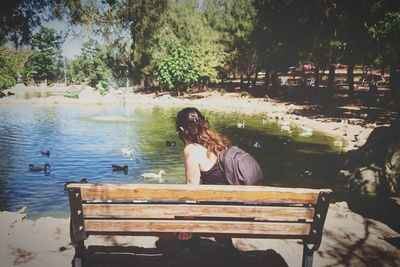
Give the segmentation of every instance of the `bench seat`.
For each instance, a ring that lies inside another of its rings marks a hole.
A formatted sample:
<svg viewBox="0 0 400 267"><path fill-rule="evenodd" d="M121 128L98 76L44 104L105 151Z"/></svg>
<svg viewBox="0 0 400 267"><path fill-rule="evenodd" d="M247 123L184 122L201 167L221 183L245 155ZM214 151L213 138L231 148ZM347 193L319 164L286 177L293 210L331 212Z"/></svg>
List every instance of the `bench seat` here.
<svg viewBox="0 0 400 267"><path fill-rule="evenodd" d="M133 184L105 184L71 183L66 186L69 196L71 215L71 239L76 249L74 260L74 265L81 265L84 261L86 248L83 241L90 235L135 235L174 236L181 231L204 237L266 238L285 239L299 239L303 241L303 266L311 266L313 252L318 249L321 241L323 226L329 204L330 189L307 189L260 186L200 185Z"/></svg>

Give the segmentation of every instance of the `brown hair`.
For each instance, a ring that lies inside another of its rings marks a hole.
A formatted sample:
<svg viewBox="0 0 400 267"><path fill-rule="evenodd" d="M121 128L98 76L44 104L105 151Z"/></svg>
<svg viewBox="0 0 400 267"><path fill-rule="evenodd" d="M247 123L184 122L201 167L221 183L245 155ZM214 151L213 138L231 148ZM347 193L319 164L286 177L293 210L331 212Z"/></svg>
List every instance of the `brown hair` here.
<svg viewBox="0 0 400 267"><path fill-rule="evenodd" d="M204 146L207 150L208 155L214 153L219 160L221 152L227 148L231 143L227 138L223 136L212 130L208 121L200 112L198 109L191 107L188 108L185 108L179 112L178 112L176 120L176 129L182 141L186 143L196 143Z"/></svg>

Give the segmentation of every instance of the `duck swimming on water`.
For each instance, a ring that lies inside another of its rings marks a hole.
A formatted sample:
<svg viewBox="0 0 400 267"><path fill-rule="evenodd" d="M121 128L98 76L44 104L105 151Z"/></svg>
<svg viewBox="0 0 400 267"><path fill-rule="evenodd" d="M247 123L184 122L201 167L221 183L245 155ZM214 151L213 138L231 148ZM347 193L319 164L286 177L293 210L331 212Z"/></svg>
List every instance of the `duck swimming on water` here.
<svg viewBox="0 0 400 267"><path fill-rule="evenodd" d="M122 147L121 152L124 157L130 158L132 159L134 152L135 151L131 148L127 147L128 148L123 148Z"/></svg>
<svg viewBox="0 0 400 267"><path fill-rule="evenodd" d="M43 165L37 164L29 164L29 170L34 172L38 172L43 171L46 173L49 173L50 171L50 165L47 163Z"/></svg>
<svg viewBox="0 0 400 267"><path fill-rule="evenodd" d="M112 170L113 172L116 171L114 172L119 171L123 171L126 175L128 172L128 167L127 165L121 166L113 164L112 165Z"/></svg>
<svg viewBox="0 0 400 267"><path fill-rule="evenodd" d="M42 150L41 149L41 154L44 155L46 155L48 158L50 155L50 150L46 149Z"/></svg>
<svg viewBox="0 0 400 267"><path fill-rule="evenodd" d="M164 182L164 179L162 178L162 174L166 174L167 173L163 170L160 170L158 174L154 173L145 173L141 175L144 178L157 179L160 183Z"/></svg>
<svg viewBox="0 0 400 267"><path fill-rule="evenodd" d="M166 146L176 146L176 142L174 141L166 141Z"/></svg>

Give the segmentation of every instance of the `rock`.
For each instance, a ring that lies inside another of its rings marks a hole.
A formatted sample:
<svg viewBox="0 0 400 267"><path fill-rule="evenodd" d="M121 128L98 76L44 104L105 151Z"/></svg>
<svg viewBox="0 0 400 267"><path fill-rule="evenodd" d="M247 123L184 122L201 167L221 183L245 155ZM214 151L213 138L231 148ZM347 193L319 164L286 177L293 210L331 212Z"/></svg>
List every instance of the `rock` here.
<svg viewBox="0 0 400 267"><path fill-rule="evenodd" d="M345 186L353 192L369 195L382 195L395 194L400 192L399 184L400 182L400 121L395 121L390 127L378 127L372 131L365 144L356 150L349 151L345 157L344 165L342 169L339 173L338 178L340 183L345 182Z"/></svg>

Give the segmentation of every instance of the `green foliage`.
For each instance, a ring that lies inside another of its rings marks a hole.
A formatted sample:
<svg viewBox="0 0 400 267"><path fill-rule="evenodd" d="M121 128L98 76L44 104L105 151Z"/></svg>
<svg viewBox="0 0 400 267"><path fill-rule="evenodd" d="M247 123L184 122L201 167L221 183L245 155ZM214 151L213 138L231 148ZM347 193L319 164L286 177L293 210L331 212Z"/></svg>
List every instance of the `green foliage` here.
<svg viewBox="0 0 400 267"><path fill-rule="evenodd" d="M216 82L218 74L218 70L224 66L227 56L225 49L222 43L221 45L219 32L210 27L207 21L203 10L199 9L197 1L179 1L173 3L170 8L163 15L161 19L162 26L157 34L158 46L154 46L152 52L152 57L155 63L159 62L160 57L165 57L168 43L162 40L175 40L189 49L193 59L193 67L199 80ZM159 67L154 64L153 70Z"/></svg>
<svg viewBox="0 0 400 267"><path fill-rule="evenodd" d="M14 84L15 86L16 80L12 76L5 74L1 75L0 76L0 91L4 89L6 89L12 87Z"/></svg>
<svg viewBox="0 0 400 267"><path fill-rule="evenodd" d="M144 69L148 66L151 59L150 50L154 37L154 33L159 26L159 20L167 5L167 0L128 1L116 0L111 1L66 1L67 10L72 23L77 23L84 24L103 34L107 43L111 49L109 56L107 60L117 80L121 80L127 74L131 80L133 79L135 83L139 83L142 79L144 75ZM115 55L115 51L119 53L124 50L123 54Z"/></svg>
<svg viewBox="0 0 400 267"><path fill-rule="evenodd" d="M241 97L249 97L249 93L246 91L242 91L241 93Z"/></svg>
<svg viewBox="0 0 400 267"><path fill-rule="evenodd" d="M79 99L79 92L74 91L71 91L67 92L65 95L64 93L64 97L76 99Z"/></svg>
<svg viewBox="0 0 400 267"><path fill-rule="evenodd" d="M100 80L96 85L96 90L99 91L100 95L103 96L107 94L109 90L108 91L108 86L107 82L103 81Z"/></svg>
<svg viewBox="0 0 400 267"><path fill-rule="evenodd" d="M241 71L248 72L251 70L255 71L256 58L252 57L253 52L250 46L252 33L255 27L256 10L252 1L242 0L227 0L223 1L208 1L204 13L210 26L218 33L220 43L224 44L224 48L228 55L228 70L234 70L237 66Z"/></svg>
<svg viewBox="0 0 400 267"><path fill-rule="evenodd" d="M188 89L191 86L197 81L199 77L199 73L195 70L194 57L193 52L189 49L181 44L171 39L166 41L166 53L158 59L157 64L156 76L161 84L170 90L175 89L179 95L179 91Z"/></svg>
<svg viewBox="0 0 400 267"><path fill-rule="evenodd" d="M43 20L49 20L53 18L60 18L60 12L61 5L60 1L54 0L17 1L16 0L10 1L2 1L0 12L0 45L10 40L16 48L20 46L28 44L32 37L32 34L37 27L40 26Z"/></svg>
<svg viewBox="0 0 400 267"><path fill-rule="evenodd" d="M13 58L9 55L9 50L3 47L0 47L0 91L4 89L6 89L12 86L16 83L16 81L14 77L16 77L16 72L14 68L13 67L14 63Z"/></svg>
<svg viewBox="0 0 400 267"><path fill-rule="evenodd" d="M32 53L30 50L24 49L17 49L19 50L4 47L0 45L0 90L8 88L16 84L18 77L22 74L24 65L27 59Z"/></svg>
<svg viewBox="0 0 400 267"><path fill-rule="evenodd" d="M194 67L198 74L198 76L204 79L207 79L215 83L217 78L219 68L222 68L227 57L227 54L223 50L223 46L218 44L208 43L199 43L201 44L194 45L193 48Z"/></svg>
<svg viewBox="0 0 400 267"><path fill-rule="evenodd" d="M56 80L60 74L58 66L59 66L61 59L61 45L63 41L60 35L57 34L55 30L50 28L42 27L38 33L33 36L31 46L34 52L29 58L25 65L24 76L25 81L27 82L31 79L37 80Z"/></svg>
<svg viewBox="0 0 400 267"><path fill-rule="evenodd" d="M83 44L81 51L81 55L79 56L71 62L71 72L72 82L77 83L83 83L87 84L96 89L103 95L109 92L107 88L108 84L112 78L111 72L105 62L105 52L101 48L99 44L96 40L91 39Z"/></svg>
<svg viewBox="0 0 400 267"><path fill-rule="evenodd" d="M369 34L378 42L380 46L383 46L383 53L390 54L393 56L400 57L400 41L399 43L400 35L400 11L396 12L390 12L386 14L382 19L372 26L368 28Z"/></svg>

